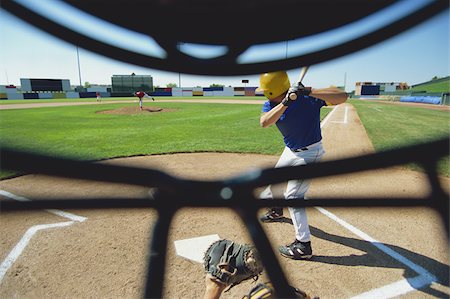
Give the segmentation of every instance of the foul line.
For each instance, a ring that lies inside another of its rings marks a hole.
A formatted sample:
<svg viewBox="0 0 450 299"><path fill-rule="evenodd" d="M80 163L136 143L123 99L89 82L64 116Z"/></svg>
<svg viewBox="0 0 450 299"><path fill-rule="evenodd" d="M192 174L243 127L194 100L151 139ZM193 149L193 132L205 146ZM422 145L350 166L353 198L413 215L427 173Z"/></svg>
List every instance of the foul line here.
<svg viewBox="0 0 450 299"><path fill-rule="evenodd" d="M321 207L314 207L320 212L364 240L369 242L374 246L397 261L419 274L419 276L413 278L403 279L399 281L352 297L352 299L359 298L357 299L368 298L390 298L405 294L410 292L422 288L435 282L437 282L437 278L422 267L414 263L410 260L396 252L387 246L376 240L360 230L346 222L327 210ZM327 123L331 116L339 106L336 106L321 123L321 129ZM348 107L346 107L344 121L347 122L347 115Z"/></svg>
<svg viewBox="0 0 450 299"><path fill-rule="evenodd" d="M338 106L335 106L332 111L328 113L328 114L322 121L320 127L323 128L323 127L328 121L331 117L333 113L337 110Z"/></svg>
<svg viewBox="0 0 450 299"><path fill-rule="evenodd" d="M404 265L420 275L412 279L404 279L398 282L361 294L352 298L381 298L375 295L382 291L383 298L389 298L412 291L420 287L420 288L433 282L437 281L437 278L422 267L414 263L410 260L396 252L387 246L376 240L360 230L341 219L332 213L320 207L316 207L317 210L362 239L369 242L383 252ZM407 284L408 288L399 287Z"/></svg>
<svg viewBox="0 0 450 299"><path fill-rule="evenodd" d="M342 123L347 124L348 122L348 108L346 105L344 115L344 120L342 121L331 121L334 123Z"/></svg>
<svg viewBox="0 0 450 299"><path fill-rule="evenodd" d="M58 210L51 209L46 211L59 216L70 219L72 221L65 222L46 224L35 225L29 228L21 239L14 247L5 259L0 265L0 283L1 283L5 275L10 268L22 253L25 249L33 236L41 230L49 229L57 227L62 227L69 226L77 222L84 222L88 218ZM30 199L20 196L11 193L4 190L0 190L0 194L11 199L19 201L30 201Z"/></svg>

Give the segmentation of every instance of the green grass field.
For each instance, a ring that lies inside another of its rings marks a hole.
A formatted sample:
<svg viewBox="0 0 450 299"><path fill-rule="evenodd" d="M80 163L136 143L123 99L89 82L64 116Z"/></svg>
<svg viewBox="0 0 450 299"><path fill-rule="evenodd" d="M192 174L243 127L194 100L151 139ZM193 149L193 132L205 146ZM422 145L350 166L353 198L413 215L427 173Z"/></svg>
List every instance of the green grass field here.
<svg viewBox="0 0 450 299"><path fill-rule="evenodd" d="M147 154L182 152L216 151L223 152L241 152L274 154L281 150L281 141L275 128L262 131L259 126L259 115L261 107L257 105L243 105L203 104L164 103L158 102L158 107L176 109L176 111L165 113L126 115L96 114L99 109L108 110L134 104L115 104L29 109L1 111L1 134L3 143L29 150L87 160L94 160L117 157Z"/></svg>
<svg viewBox="0 0 450 299"><path fill-rule="evenodd" d="M387 104L361 100L350 100L349 102L356 107L359 116L376 150L378 151L430 141L450 136L450 116L448 111L441 111L422 108ZM439 164L439 174L446 176L450 176L450 159L446 158ZM418 166L409 166L417 170Z"/></svg>
<svg viewBox="0 0 450 299"><path fill-rule="evenodd" d="M41 153L84 160L98 160L116 157L181 152L233 152L271 154L278 155L283 149L282 139L275 126L262 130L259 125L260 105L246 105L175 103L168 103L161 100L152 105L175 110L171 112L127 115L97 114L97 110L107 110L136 105L135 103L74 106L7 110L0 111L0 134L2 144L26 150L31 150ZM383 104L358 100L350 100L357 110L377 151L435 139L449 135L449 117L448 112ZM440 174L449 176L449 162L447 158L440 168ZM322 119L331 109L322 109ZM11 173L2 172L1 176L5 177Z"/></svg>
<svg viewBox="0 0 450 299"><path fill-rule="evenodd" d="M422 91L430 93L437 93L446 92L446 93L450 92L450 79L446 80L437 82L432 82L428 84L425 84L417 86L413 88L410 89L413 91Z"/></svg>

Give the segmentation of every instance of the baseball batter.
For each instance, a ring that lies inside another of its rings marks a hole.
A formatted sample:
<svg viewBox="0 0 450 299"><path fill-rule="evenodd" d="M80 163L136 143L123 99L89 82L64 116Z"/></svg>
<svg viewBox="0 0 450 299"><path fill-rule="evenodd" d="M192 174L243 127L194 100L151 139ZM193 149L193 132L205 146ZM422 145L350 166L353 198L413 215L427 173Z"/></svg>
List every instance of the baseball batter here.
<svg viewBox="0 0 450 299"><path fill-rule="evenodd" d="M347 93L337 88L314 89L305 87L299 81L297 85L291 86L288 75L285 71L277 71L260 75L260 86L256 91L262 91L268 99L263 105L260 120L260 125L265 128L275 124L284 138L285 148L275 167L281 167L303 165L320 161L325 152L322 145L322 139L320 123L320 110L323 106L344 103L347 99ZM312 249L310 239L310 232L305 208L288 208L295 230L295 240L290 244L278 248L283 256L293 259L308 259L312 257ZM285 200L304 199L310 185L310 180L290 180L287 185L284 195ZM275 222L283 218L283 208L271 208L259 219L264 222ZM260 199L274 199L270 185L260 195Z"/></svg>

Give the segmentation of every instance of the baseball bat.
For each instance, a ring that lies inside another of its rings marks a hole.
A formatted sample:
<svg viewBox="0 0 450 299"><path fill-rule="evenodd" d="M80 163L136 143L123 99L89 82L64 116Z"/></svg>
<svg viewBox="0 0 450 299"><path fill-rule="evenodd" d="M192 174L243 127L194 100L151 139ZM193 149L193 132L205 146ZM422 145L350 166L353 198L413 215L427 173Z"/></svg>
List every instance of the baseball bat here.
<svg viewBox="0 0 450 299"><path fill-rule="evenodd" d="M304 66L301 70L298 82L299 85L301 83L309 68L309 66Z"/></svg>
<svg viewBox="0 0 450 299"><path fill-rule="evenodd" d="M301 83L309 68L309 66L304 66L301 70L298 81L297 82L298 85L300 85L300 83ZM289 97L291 100L295 100L297 99L297 95L295 93L291 93L289 96Z"/></svg>

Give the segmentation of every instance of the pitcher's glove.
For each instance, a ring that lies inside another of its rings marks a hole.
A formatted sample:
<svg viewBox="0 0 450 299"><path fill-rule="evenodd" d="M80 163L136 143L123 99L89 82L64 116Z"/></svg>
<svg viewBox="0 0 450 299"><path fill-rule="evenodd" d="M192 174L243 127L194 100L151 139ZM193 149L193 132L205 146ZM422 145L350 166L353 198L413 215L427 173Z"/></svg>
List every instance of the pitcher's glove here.
<svg viewBox="0 0 450 299"><path fill-rule="evenodd" d="M259 255L254 246L248 245L242 245L229 240L224 239L214 242L206 251L204 257L204 268L209 278L217 282L229 287L228 290L232 287L240 283L245 280L252 278L256 281L263 270L263 266L260 259Z"/></svg>

